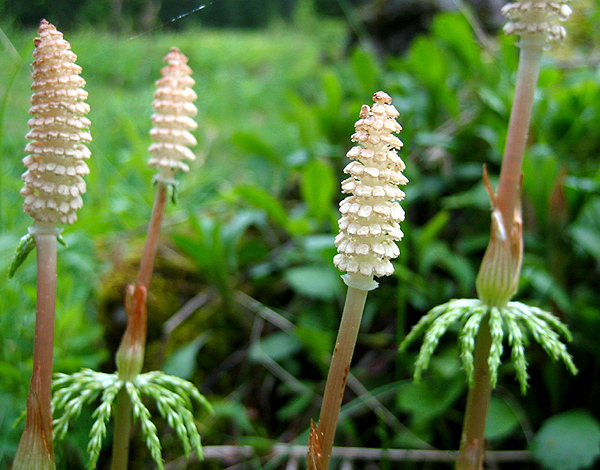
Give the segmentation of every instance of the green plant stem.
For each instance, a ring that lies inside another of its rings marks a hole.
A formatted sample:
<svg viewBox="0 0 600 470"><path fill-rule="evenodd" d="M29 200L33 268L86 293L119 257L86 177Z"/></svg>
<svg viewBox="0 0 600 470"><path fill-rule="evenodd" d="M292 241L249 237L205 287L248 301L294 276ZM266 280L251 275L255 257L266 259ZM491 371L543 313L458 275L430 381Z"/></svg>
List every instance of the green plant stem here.
<svg viewBox="0 0 600 470"><path fill-rule="evenodd" d="M515 93L509 123L499 182L496 191L496 202L505 222L512 220L520 195L519 191L521 179L523 158L528 136L534 97L540 70L541 58L543 51L542 46L537 44L532 45L524 43L521 48Z"/></svg>
<svg viewBox="0 0 600 470"><path fill-rule="evenodd" d="M111 465L111 470L121 470L127 469L129 457L130 438L132 423L132 404L125 388L122 388L118 393L115 406L115 421Z"/></svg>
<svg viewBox="0 0 600 470"><path fill-rule="evenodd" d="M488 361L491 344L491 339L488 314L483 320L477 336L474 357L474 376L473 383L469 388L459 452L455 466L455 470L482 470L485 451L485 432L487 416L492 389Z"/></svg>
<svg viewBox="0 0 600 470"><path fill-rule="evenodd" d="M319 419L318 429L320 436L322 459L322 469L328 469L345 387L356 342L368 291L348 287L346 299L335 347L331 361L325 388Z"/></svg>
<svg viewBox="0 0 600 470"><path fill-rule="evenodd" d="M147 231L147 236L138 274L136 289L142 288L145 293L149 286L153 271L167 199L167 188L164 183L158 182L151 219ZM113 452L111 466L111 470L124 470L128 468L130 434L132 425L132 406L128 395L124 389L119 392L115 407L115 428L113 440ZM124 348L141 350L143 355L146 336L145 331L131 331L131 329L146 328L145 294L142 305L137 307L136 312L144 317L130 322L132 313L128 308L129 321L119 349ZM135 338L144 344L129 344L131 338ZM133 377L127 377L129 381Z"/></svg>
<svg viewBox="0 0 600 470"><path fill-rule="evenodd" d="M54 468L54 451L52 429L51 387L52 383L53 361L53 352L55 321L57 275L56 271L57 255L57 231L55 226L34 235L37 254L37 288L35 332L33 358L33 370L27 402L27 416L25 429L19 445L15 459L14 470L30 468L21 464L23 459L27 458L27 454L32 452L32 448L45 454L45 459L50 467ZM34 228L38 225L36 221Z"/></svg>

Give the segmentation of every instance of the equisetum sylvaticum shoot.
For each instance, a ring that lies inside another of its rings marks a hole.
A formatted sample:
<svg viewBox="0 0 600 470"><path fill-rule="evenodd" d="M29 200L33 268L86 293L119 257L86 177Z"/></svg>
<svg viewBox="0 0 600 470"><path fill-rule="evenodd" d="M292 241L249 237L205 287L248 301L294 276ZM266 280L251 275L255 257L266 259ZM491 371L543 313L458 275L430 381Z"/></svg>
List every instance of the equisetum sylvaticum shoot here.
<svg viewBox="0 0 600 470"><path fill-rule="evenodd" d="M499 182L495 192L484 166L484 185L490 197L492 219L490 240L476 280L478 299L456 299L434 308L418 322L401 345L401 350L423 333L424 340L415 364L415 378L419 379L430 359L441 337L452 324L460 323L459 340L462 360L469 384L469 389L458 458L456 464L456 470L482 470L485 451L485 429L491 392L497 381L505 334L512 349L511 358L522 392L526 392L528 378L525 346L532 336L554 360L561 360L573 374L577 371L559 335L571 340L568 329L551 313L511 300L518 288L523 256L521 205L522 167L529 129L533 102L543 50L565 36L565 30L558 22L567 18L571 11L564 1L552 2L539 1L506 4L502 11L509 20L504 29L505 33L520 35L519 46L521 50L515 93L509 123Z"/></svg>
<svg viewBox="0 0 600 470"><path fill-rule="evenodd" d="M194 401L206 411L210 411L210 405L193 384L177 377L170 376L158 371L142 373L146 342L147 311L146 302L159 242L161 227L170 188L173 193L177 184L175 176L178 171L189 171L187 162L196 159L189 147L197 144L190 131L198 127L192 117L198 112L193 103L197 96L191 88L195 83L191 76L192 70L187 64L187 59L177 48L173 48L164 59L167 65L161 69L162 78L158 80L153 105L155 112L152 117L153 126L150 132L153 142L148 150L151 155L149 165L160 170L154 181L157 187L155 200L136 283L128 285L125 302L128 319L126 329L116 355L117 373L107 374L86 370L70 375L58 374L55 383L54 407L63 413L56 419L56 435L62 437L66 434L70 420L76 418L84 404L92 403L99 398L101 402L93 415L95 421L90 432L88 470L94 470L114 407L114 426L111 470L125 470L129 466L129 447L133 418L139 421L142 435L157 468L163 469L161 446L157 429L151 419L151 413L142 400L143 395L153 398L159 413L175 431L182 443L185 455L189 457L193 449L201 459L202 447L192 408Z"/></svg>
<svg viewBox="0 0 600 470"><path fill-rule="evenodd" d="M153 126L150 131L150 136L154 141L149 148L151 156L148 165L160 170L154 180L157 189L136 285L129 285L126 304L128 316L127 327L116 355L117 373L121 380L131 381L141 373L144 360L146 337L146 294L149 288L158 247L162 222L168 197L168 187L175 193L177 182L174 177L178 171L189 172L189 167L185 161L195 161L195 156L188 146L194 146L198 143L190 131L196 129L197 125L193 118L198 111L193 102L198 98L192 87L195 82L191 76L192 70L187 64L188 59L176 48L172 48L164 59L166 66L161 69L162 78L156 81L156 88L152 105L155 111L152 117ZM111 470L126 470L128 461L131 424L133 414L132 403L127 389L125 388L118 393L115 414L115 431L113 435L113 449Z"/></svg>
<svg viewBox="0 0 600 470"><path fill-rule="evenodd" d="M400 254L396 244L403 236L399 223L404 219L404 212L399 203L404 197L404 192L397 187L408 182L403 173L405 166L398 153L403 144L394 134L402 130L396 119L399 115L389 95L380 91L373 94L373 106L363 105L351 140L357 144L348 151L347 157L352 160L343 171L350 176L342 184L342 192L349 195L340 204L339 233L335 240L338 252L334 259L334 265L341 271L346 273L342 277L348 288L346 300L326 383L318 425L311 421L311 425L307 463L309 469L328 469L345 386L368 292L379 285L373 278L391 275L394 270L391 260Z"/></svg>
<svg viewBox="0 0 600 470"><path fill-rule="evenodd" d="M81 195L87 191L82 177L90 172L84 160L90 158L90 150L84 145L92 140L89 132L90 122L84 115L88 113L90 107L84 102L88 94L82 89L86 82L80 77L81 67L75 64L76 56L70 49L70 45L52 24L42 19L35 41L31 106L29 113L33 116L28 123L30 130L26 138L32 140L24 148L28 154L23 160L27 169L22 177L24 184L21 193L24 197L24 211L33 218L34 222L20 248L27 250L35 246L37 255L37 289L35 333L33 359L33 372L28 396L26 425L13 464L13 470L55 469L54 454L51 394L57 275L56 271L57 241L61 231L57 224L71 224L77 220L76 211L84 205Z"/></svg>

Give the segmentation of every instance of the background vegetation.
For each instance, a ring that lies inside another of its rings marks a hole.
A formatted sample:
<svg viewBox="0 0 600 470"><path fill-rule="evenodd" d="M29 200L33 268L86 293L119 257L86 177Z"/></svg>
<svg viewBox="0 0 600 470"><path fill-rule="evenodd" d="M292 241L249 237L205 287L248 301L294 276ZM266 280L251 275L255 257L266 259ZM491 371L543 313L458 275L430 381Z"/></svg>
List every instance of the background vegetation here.
<svg viewBox="0 0 600 470"><path fill-rule="evenodd" d="M474 297L474 280L489 234L489 203L481 182L482 163L497 175L508 120L518 53L512 38L480 36L471 17L459 12L437 15L428 34L418 37L403 56L379 56L370 51L366 36L355 48L347 48L350 19L324 18L309 8L298 8L286 19L270 21L259 30L200 29L191 24L174 33L161 27L126 36L86 25L67 34L88 84L93 143L85 205L76 224L63 232L69 247L59 250L59 286L55 370L68 373L87 367L113 371L113 354L124 326L123 288L134 277L152 204L151 170L147 166L152 93L164 53L175 44L190 58L199 97L198 164L180 180L178 205L169 207L157 274L151 289L147 365L192 380L215 406L215 414L200 422L205 444L250 444L266 450L272 442L306 443L310 417L316 416L345 288L332 264L344 157L359 109L379 88L388 91L401 114L408 177L405 231L395 275L369 296L338 436L339 445L455 449L458 445L466 390L454 336L446 337L429 373L419 385L410 381L415 349L399 356L396 345L425 311L453 297ZM493 396L488 436L490 449L539 449L548 456L547 439L567 444L571 429L595 451L600 404L600 295L600 174L597 155L600 149L600 89L598 4L582 0L577 4L568 42L545 56L525 169L525 255L522 284L516 299L550 309L569 325L575 337L569 348L581 373L573 379L533 344L528 351L531 379L529 393L523 397L508 365ZM6 273L14 248L31 221L22 212L21 187L34 31L12 10L17 21L3 20L0 86L0 272ZM33 256L12 279L0 283L0 466L7 467L12 460L22 425L13 426L23 411L31 367L35 293ZM90 413L79 421L67 441L58 445L58 468L83 469ZM165 459L170 462L181 454L163 425ZM201 20L230 5L224 0L194 14ZM137 468L146 468L143 444L133 446ZM246 468L276 468L278 462L249 461ZM440 464L407 463L405 468L448 468ZM539 463L518 464L515 468L538 468ZM67 15L47 17L59 25ZM198 5L181 4L183 13Z"/></svg>

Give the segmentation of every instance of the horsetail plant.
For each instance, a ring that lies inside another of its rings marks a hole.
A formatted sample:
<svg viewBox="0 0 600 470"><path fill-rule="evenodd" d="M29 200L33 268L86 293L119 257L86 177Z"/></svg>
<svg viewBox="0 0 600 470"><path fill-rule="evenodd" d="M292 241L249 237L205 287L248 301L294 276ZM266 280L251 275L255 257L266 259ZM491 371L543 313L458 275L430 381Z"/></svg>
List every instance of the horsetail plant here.
<svg viewBox="0 0 600 470"><path fill-rule="evenodd" d="M459 453L456 464L456 470L482 470L485 448L485 427L492 388L496 385L505 335L512 350L511 359L522 393L526 393L528 376L525 346L531 336L555 360L561 360L573 375L577 370L560 336L570 340L571 336L566 326L549 312L511 300L518 288L523 252L521 207L522 165L543 50L566 36L566 30L557 22L569 18L571 10L565 1L509 2L501 11L509 20L504 28L506 34L519 34L520 38L518 45L521 49L515 93L509 123L499 182L495 193L484 165L484 185L490 197L492 218L490 240L476 280L478 299L456 299L434 308L418 322L402 343L401 349L405 348L420 335L424 334L424 340L415 364L415 379L419 379L422 373L427 367L440 338L452 324L459 322L461 355L469 386Z"/></svg>
<svg viewBox="0 0 600 470"><path fill-rule="evenodd" d="M398 223L404 220L404 212L399 203L404 197L404 193L398 186L409 182L402 172L405 166L398 153L403 144L394 134L402 129L395 119L400 115L385 92L379 91L373 95L374 106L363 105L351 140L358 144L348 151L347 156L352 160L343 171L351 176L342 182L342 192L350 195L340 202L339 232L335 240L338 252L334 259L335 266L341 271L346 273L342 277L348 288L345 304L326 383L318 425L311 421L307 463L309 469L326 470L329 466L343 395L368 291L375 289L378 285L373 276L389 276L395 271L390 260L399 256L399 250L395 242L401 240L403 234Z"/></svg>
<svg viewBox="0 0 600 470"><path fill-rule="evenodd" d="M55 380L54 408L63 412L55 422L57 436L62 437L67 433L69 421L79 415L84 404L90 403L100 397L101 403L93 414L95 421L90 432L88 470L95 469L107 428L114 407L115 427L113 437L112 470L125 470L128 465L132 417L139 420L144 438L152 458L159 469L163 468L160 442L150 412L141 399L144 394L155 400L160 414L175 431L182 443L187 458L193 449L201 459L202 453L200 437L194 421L193 402L197 402L205 411L210 411L210 405L191 382L156 371L142 374L145 350L147 317L146 301L159 241L160 231L169 189L174 193L177 183L175 176L177 172L190 170L184 160L194 160L195 156L189 147L197 144L190 131L198 127L193 118L198 111L193 103L197 96L191 87L195 83L191 76L192 71L187 64L187 58L175 47L163 58L167 65L161 70L162 78L158 80L153 107L156 112L152 117L153 125L150 134L154 142L149 149L151 156L149 165L160 170L154 181L158 187L136 284L128 286L125 300L128 322L116 358L117 371L113 375L84 370L71 376L58 374Z"/></svg>
<svg viewBox="0 0 600 470"><path fill-rule="evenodd" d="M19 265L34 247L37 252L37 291L35 332L33 358L33 370L27 402L26 424L13 463L13 470L46 470L55 468L52 419L51 394L57 275L56 269L57 245L61 230L57 224L71 224L77 220L76 212L83 204L81 196L87 190L82 176L88 174L89 170L84 160L90 157L90 151L84 144L92 141L88 130L91 122L84 116L90 109L84 101L88 95L82 88L86 82L80 77L81 67L75 64L76 56L70 49L70 45L52 24L42 19L35 41L31 106L29 113L33 116L28 123L30 131L25 138L33 140L24 147L29 154L22 160L27 168L22 177L24 184L21 193L24 197L24 211L35 220L19 245L10 273L11 277Z"/></svg>

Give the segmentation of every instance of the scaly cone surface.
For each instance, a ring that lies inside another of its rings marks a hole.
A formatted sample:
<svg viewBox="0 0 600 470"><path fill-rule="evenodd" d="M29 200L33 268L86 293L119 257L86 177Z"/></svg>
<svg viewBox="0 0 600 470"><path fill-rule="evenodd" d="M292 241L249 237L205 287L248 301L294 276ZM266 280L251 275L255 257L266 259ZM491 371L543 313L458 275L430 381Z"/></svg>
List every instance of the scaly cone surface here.
<svg viewBox="0 0 600 470"><path fill-rule="evenodd" d="M25 183L20 193L25 197L24 211L39 222L71 224L77 220L76 211L84 204L81 197L86 191L86 186L82 177L90 172L85 162L90 156L90 150L84 145L92 140L89 132L90 122L84 115L89 112L89 106L84 101L88 95L82 88L86 82L79 76L82 68L75 64L76 56L70 49L70 45L53 25L43 20L38 31L39 35L35 40L32 94L30 113L33 117L27 122L31 130L25 137L32 140L24 149L30 153L23 161L28 170L22 176Z"/></svg>
<svg viewBox="0 0 600 470"><path fill-rule="evenodd" d="M185 172L189 171L189 167L186 161L193 161L197 158L189 148L198 144L191 132L197 128L197 124L193 118L197 113L197 109L193 102L198 98L192 87L195 82L191 76L192 70L187 64L188 58L177 49L173 47L164 59L167 64L161 71L162 78L156 81L157 88L153 105L156 112L152 117L153 126L150 132L151 137L155 142L148 148L152 156L148 164L161 170L159 178L170 183L178 169Z"/></svg>
<svg viewBox="0 0 600 470"><path fill-rule="evenodd" d="M355 124L356 131L351 140L359 144L348 150L347 157L353 160L343 171L351 176L342 183L342 193L352 194L339 203L342 216L339 221L340 232L335 241L339 254L334 257L335 266L351 275L358 274L366 277L391 275L394 271L390 260L399 255L399 250L395 242L401 239L403 235L399 224L404 218L404 212L399 202L406 196L397 186L406 184L408 180L402 173L406 166L397 153L403 144L393 133L398 133L402 129L395 119L400 115L391 102L390 96L381 91L373 95L374 103L372 107L363 104L360 114L360 118Z"/></svg>

